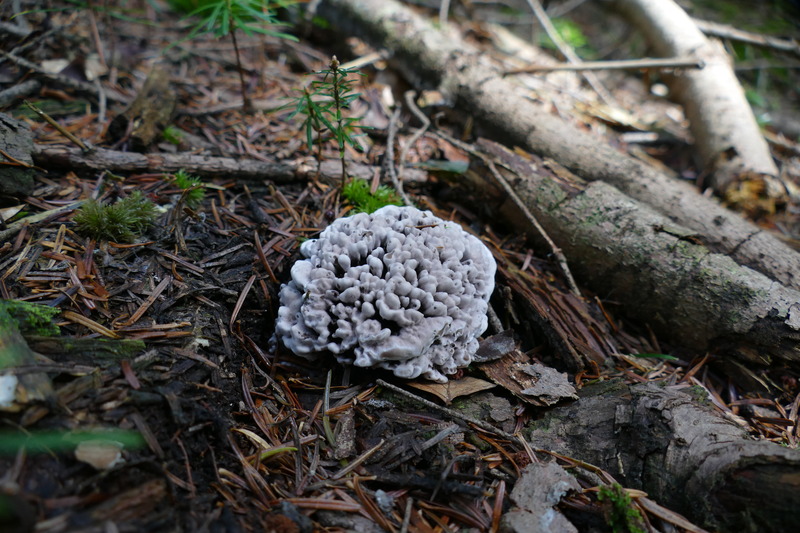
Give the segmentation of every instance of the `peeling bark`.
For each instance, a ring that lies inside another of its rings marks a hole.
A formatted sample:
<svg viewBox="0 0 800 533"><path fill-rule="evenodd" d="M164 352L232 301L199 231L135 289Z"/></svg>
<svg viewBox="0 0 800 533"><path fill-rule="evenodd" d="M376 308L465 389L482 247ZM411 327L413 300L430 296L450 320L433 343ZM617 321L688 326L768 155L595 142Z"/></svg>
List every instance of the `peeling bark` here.
<svg viewBox="0 0 800 533"><path fill-rule="evenodd" d="M32 193L34 185L34 172L32 168L24 165L30 165L32 161L31 154L33 147L33 135L29 125L6 114L0 114L0 149L22 164L16 164L4 156L0 160L4 162L0 167L0 196L22 196Z"/></svg>
<svg viewBox="0 0 800 533"><path fill-rule="evenodd" d="M554 159L584 179L606 181L637 200L651 205L669 219L703 235L706 245L713 251L729 255L737 262L759 271L789 287L800 289L800 255L773 236L725 209L712 199L704 197L686 183L674 181L651 167L616 150L604 142L548 113L528 98L523 90L502 77L497 66L454 33L444 34L410 10L391 0L323 0L318 11L344 34L362 36L377 46L386 47L394 53L393 61L417 88L437 86L477 118L501 141L522 146L538 154Z"/></svg>
<svg viewBox="0 0 800 533"><path fill-rule="evenodd" d="M662 386L652 383L627 386L619 382L594 385L583 390L579 402L550 411L545 418L534 423L528 437L533 446L546 449L591 463L605 470L626 486L643 490L663 505L682 513L710 528L740 532L784 532L796 529L796 511L800 506L800 451L781 447L771 442L751 440L744 429L703 404L704 394L686 386Z"/></svg>

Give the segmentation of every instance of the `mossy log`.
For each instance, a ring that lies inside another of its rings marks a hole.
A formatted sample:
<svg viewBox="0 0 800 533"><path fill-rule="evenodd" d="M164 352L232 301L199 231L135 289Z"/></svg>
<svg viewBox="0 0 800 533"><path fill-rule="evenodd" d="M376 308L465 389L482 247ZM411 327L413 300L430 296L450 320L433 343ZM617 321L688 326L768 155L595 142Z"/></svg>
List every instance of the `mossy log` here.
<svg viewBox="0 0 800 533"><path fill-rule="evenodd" d="M193 175L209 178L251 180L262 181L267 179L279 184L314 179L317 174L317 163L296 158L292 160L269 162L251 159L240 159L183 153L179 154L153 153L144 154L96 148L89 153L83 153L80 149L67 146L57 146L35 145L33 157L36 165L41 167L80 170L105 170L122 173L129 172L144 172L175 173L181 170ZM341 163L337 158L321 162L320 177L324 182L339 183L341 176ZM377 168L371 165L350 162L348 166L348 176L363 179L372 179ZM405 174L406 181L424 180L425 173L418 169L408 169Z"/></svg>

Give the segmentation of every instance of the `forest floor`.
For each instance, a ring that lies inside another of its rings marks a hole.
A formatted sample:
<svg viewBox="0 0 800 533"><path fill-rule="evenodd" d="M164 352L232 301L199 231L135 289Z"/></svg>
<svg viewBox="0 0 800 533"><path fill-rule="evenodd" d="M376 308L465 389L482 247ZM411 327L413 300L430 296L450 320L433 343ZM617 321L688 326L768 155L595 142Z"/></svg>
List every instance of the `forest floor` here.
<svg viewBox="0 0 800 533"><path fill-rule="evenodd" d="M510 506L509 493L528 463L554 461L575 473L582 487L564 497L558 507L580 530L609 531L611 502L598 500L597 480L611 477L576 460L533 449L517 435L546 412L549 400L519 393L525 385L508 378L512 365L540 362L563 371L573 367L557 341L584 345L584 369L568 374L576 389L602 380L653 381L702 388L716 408L745 423L753 437L797 447L800 394L796 373L787 368L747 371L737 381L715 370L713 353L696 353L663 343L642 324L622 318L613 300L585 292L579 299L568 290L548 249L533 249L522 233L492 218L483 198L457 186L459 172L471 162L468 152L429 131L409 143L421 125L407 108L394 122L391 107L404 101L405 84L381 57L362 67L351 112L367 129L345 153L355 174L391 186L385 171L405 154L405 191L417 206L467 227L489 247L499 264L498 285L491 302L496 314L481 348L506 357L472 366L445 385L399 380L387 372L343 367L328 357L313 362L296 357L273 340L281 282L286 282L300 244L354 209L339 195L337 147L326 139L320 153L307 147L300 120L285 105L328 66L333 52L344 62L374 52L355 39L341 41L319 28L298 42L274 37L238 35L252 112L244 113L231 40L202 35L183 41L192 24L160 3L145 3L133 21L86 9L28 14L38 33L17 41L4 35L4 49L39 66L60 58L68 60L28 99L79 140L108 150L109 166L100 170L69 163L94 157L69 144L63 133L16 100L4 112L30 125L37 146L35 191L0 207L4 230L25 216L68 207L47 218L20 227L0 247L0 297L57 308L58 337L25 336L38 359L26 369L46 373L49 398L0 415L4 444L0 449L0 528L4 531L416 531L497 530L502 515ZM631 114L662 116L661 140L638 145L627 117L608 116L587 89L569 87L585 125L690 180L697 172L689 161L689 139L680 109L649 94L640 80L616 73L605 78ZM114 136L108 125L133 101L157 63L167 69L169 85L156 99L176 99L168 134L150 143L147 170L130 170L117 154L132 151L131 127ZM112 203L139 191L159 208L157 222L131 243L81 236L74 221L78 200ZM469 144L479 135L464 111L450 109L431 92L420 105L437 130ZM175 181L176 169L158 167L172 156L201 181L204 198L195 205ZM797 226L797 205L761 215L759 224L774 229ZM213 157L265 164L259 172L215 171ZM29 67L5 57L0 74L17 85ZM495 53L480 23L460 20L471 39ZM647 529L671 519L636 505L637 491L630 492ZM779 154L799 147L784 137ZM394 143L395 162L386 160L387 142ZM316 176L319 153L328 166ZM678 530L701 530L678 521ZM554 102L554 112L567 113L566 107Z"/></svg>

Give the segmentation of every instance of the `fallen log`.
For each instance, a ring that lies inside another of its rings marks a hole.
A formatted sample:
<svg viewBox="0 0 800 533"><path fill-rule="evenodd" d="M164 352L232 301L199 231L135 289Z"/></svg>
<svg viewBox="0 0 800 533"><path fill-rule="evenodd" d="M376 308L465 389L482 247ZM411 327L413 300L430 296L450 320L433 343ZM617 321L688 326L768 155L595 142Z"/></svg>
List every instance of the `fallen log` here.
<svg viewBox="0 0 800 533"><path fill-rule="evenodd" d="M627 487L641 489L661 504L686 515L699 524L714 530L737 532L784 532L796 529L796 511L800 506L800 451L782 447L772 442L751 440L744 429L707 405L703 391L683 385L673 386L652 383L629 385L618 382L608 382L590 386L580 391L580 401L549 411L544 418L531 424L527 437L533 447L545 449L590 463L606 471Z"/></svg>
<svg viewBox="0 0 800 533"><path fill-rule="evenodd" d="M779 172L731 65L731 59L719 42L708 39L679 5L671 0L662 0L657 2L638 0L615 0L612 4L615 10L624 15L662 57L690 56L703 60L703 69L679 71L665 77L676 99L682 106L690 122L700 165L708 174L708 183L721 197L739 178L759 179L776 178ZM786 188L776 184L767 191L786 197Z"/></svg>
<svg viewBox="0 0 800 533"><path fill-rule="evenodd" d="M533 152L555 160L584 179L606 181L637 200L649 204L669 219L703 235L704 241L712 251L729 255L739 264L748 266L789 287L800 289L800 255L769 233L760 229L701 194L686 183L675 181L638 160L621 153L601 140L553 116L531 100L521 88L502 78L501 70L479 51L452 33L444 34L423 18L393 0L323 0L319 7L319 14L328 19L343 35L360 35L376 46L389 48L393 53L393 62L416 87L425 88L435 85L473 115L501 141L522 146Z"/></svg>
<svg viewBox="0 0 800 533"><path fill-rule="evenodd" d="M621 303L623 311L679 344L701 350L714 348L716 352L761 365L769 365L774 358L800 363L800 291L780 285L754 270L737 264L730 257L710 251L703 243L702 236L674 223L650 207L635 201L604 182L585 182L553 162L548 163L529 154L525 157L491 141L479 140L478 147L489 159L473 158L466 179L480 189L479 195L483 205L512 218L513 227L527 227L526 218L518 214L519 210L496 185L492 170L499 173L570 261L570 269L590 287L604 298ZM532 240L540 240L532 228L529 232Z"/></svg>

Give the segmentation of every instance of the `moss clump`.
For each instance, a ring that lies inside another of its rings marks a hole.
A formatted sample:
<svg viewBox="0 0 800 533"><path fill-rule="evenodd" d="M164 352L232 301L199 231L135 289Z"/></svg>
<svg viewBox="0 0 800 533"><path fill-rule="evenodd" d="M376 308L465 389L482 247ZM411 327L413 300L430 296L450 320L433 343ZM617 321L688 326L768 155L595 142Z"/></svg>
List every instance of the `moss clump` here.
<svg viewBox="0 0 800 533"><path fill-rule="evenodd" d="M353 179L344 186L342 193L343 197L350 202L353 207L355 212L364 212L369 214L387 205L394 205L401 206L402 203L395 191L388 187L382 185L378 187L374 193L370 192L370 185L367 181L358 179Z"/></svg>
<svg viewBox="0 0 800 533"><path fill-rule="evenodd" d="M139 191L135 191L128 197L110 205L105 205L95 200L88 201L74 217L77 232L85 236L100 240L106 240L118 242L131 242L155 222L157 213L156 206Z"/></svg>
<svg viewBox="0 0 800 533"><path fill-rule="evenodd" d="M176 146L181 144L182 140L183 133L180 129L173 126L168 126L162 131L162 136L165 141Z"/></svg>
<svg viewBox="0 0 800 533"><path fill-rule="evenodd" d="M614 533L645 533L644 524L641 514L632 504L631 498L622 486L616 482L611 485L599 487L598 500L602 502L607 501L609 505L606 514L606 519L608 524L612 529Z"/></svg>
<svg viewBox="0 0 800 533"><path fill-rule="evenodd" d="M10 323L7 320L13 320L16 326L23 335L55 336L60 334L60 329L51 320L59 313L59 309L43 305L21 301L11 300L0 300L0 328L9 327Z"/></svg>

